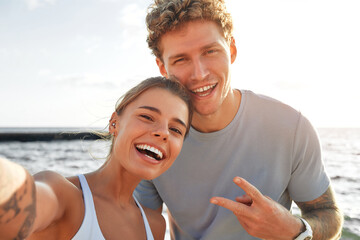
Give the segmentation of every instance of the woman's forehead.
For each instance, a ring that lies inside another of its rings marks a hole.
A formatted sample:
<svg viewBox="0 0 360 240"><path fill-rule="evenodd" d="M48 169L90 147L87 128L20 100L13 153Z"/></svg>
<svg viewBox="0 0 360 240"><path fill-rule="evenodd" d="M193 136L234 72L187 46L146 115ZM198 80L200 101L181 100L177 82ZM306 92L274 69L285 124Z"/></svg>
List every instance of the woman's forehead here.
<svg viewBox="0 0 360 240"><path fill-rule="evenodd" d="M137 107L141 105L152 105L160 109L165 108L171 107L176 109L183 105L187 108L186 104L183 99L173 93L169 90L162 88L156 87L154 87L147 90L142 93L134 100L132 105L137 106Z"/></svg>

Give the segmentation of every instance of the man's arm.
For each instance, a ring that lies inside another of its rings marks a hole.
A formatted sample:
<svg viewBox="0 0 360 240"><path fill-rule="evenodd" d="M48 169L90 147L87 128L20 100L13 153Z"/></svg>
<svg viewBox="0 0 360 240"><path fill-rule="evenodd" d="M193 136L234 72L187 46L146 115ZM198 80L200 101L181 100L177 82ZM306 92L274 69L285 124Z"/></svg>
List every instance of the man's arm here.
<svg viewBox="0 0 360 240"><path fill-rule="evenodd" d="M162 214L163 206L163 202L156 188L151 180L142 180L135 189L134 194L137 199L140 203L146 207L157 211Z"/></svg>
<svg viewBox="0 0 360 240"><path fill-rule="evenodd" d="M213 197L210 202L226 208L232 211L237 218L239 222L250 235L263 239L290 240L299 235L303 227L302 221L298 218L294 216L284 207L267 196L262 195L260 191L244 179L236 176L233 181L246 192L245 196L239 198L235 201L220 197ZM313 230L314 239L318 240L327 239L337 239L340 237L342 225L342 216L339 210L336 206L333 194L330 187L321 197L309 202L299 203L299 206L302 211L304 219L309 222Z"/></svg>
<svg viewBox="0 0 360 240"><path fill-rule="evenodd" d="M338 207L335 200L334 193L330 186L325 193L318 198L312 201L306 202L295 202L301 210L302 216L310 225L313 231L313 239L325 240L332 239L340 239L343 221L343 217L342 213Z"/></svg>

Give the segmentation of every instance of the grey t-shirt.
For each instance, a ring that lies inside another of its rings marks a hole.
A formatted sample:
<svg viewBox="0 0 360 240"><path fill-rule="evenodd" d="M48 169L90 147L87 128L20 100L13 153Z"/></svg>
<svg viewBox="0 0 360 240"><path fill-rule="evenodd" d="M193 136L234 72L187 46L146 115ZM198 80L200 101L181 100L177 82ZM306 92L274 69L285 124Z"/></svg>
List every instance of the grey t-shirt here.
<svg viewBox="0 0 360 240"><path fill-rule="evenodd" d="M135 191L135 195L142 204L153 209L159 208L164 201L168 208L171 228L171 235L177 239L204 239L208 240L229 239L257 239L247 234L231 211L209 203L209 199L214 196L220 196L235 200L236 196L244 195L244 191L235 185L232 180L236 176L243 177L263 193L284 206L290 210L292 201L310 201L322 195L328 187L330 182L323 165L319 140L316 132L306 118L292 108L278 101L265 96L255 94L250 91L242 91L242 100L238 111L232 122L222 130L210 133L201 133L192 128L177 159L169 170L159 177L151 181L142 181Z"/></svg>

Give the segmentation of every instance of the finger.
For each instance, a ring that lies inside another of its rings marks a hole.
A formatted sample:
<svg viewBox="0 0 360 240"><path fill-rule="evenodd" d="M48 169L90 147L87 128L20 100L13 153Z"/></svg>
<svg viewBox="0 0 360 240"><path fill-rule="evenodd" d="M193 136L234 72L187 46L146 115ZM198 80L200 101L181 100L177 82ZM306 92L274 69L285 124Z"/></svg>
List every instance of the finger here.
<svg viewBox="0 0 360 240"><path fill-rule="evenodd" d="M246 215L248 212L247 206L245 205L229 199L221 197L214 197L210 199L210 202L214 204L225 208L231 211L236 215Z"/></svg>
<svg viewBox="0 0 360 240"><path fill-rule="evenodd" d="M235 198L236 201L240 203L247 204L245 205L251 206L252 202L252 201L251 197L246 194L245 195L239 196Z"/></svg>
<svg viewBox="0 0 360 240"><path fill-rule="evenodd" d="M235 177L233 180L235 184L244 190L245 192L252 200L253 201L261 200L263 197L263 196L259 190L254 186L252 185L244 179L239 177Z"/></svg>
<svg viewBox="0 0 360 240"><path fill-rule="evenodd" d="M235 197L236 201L241 202L247 202L252 201L251 197L249 195L245 194L241 196L237 196L236 199Z"/></svg>

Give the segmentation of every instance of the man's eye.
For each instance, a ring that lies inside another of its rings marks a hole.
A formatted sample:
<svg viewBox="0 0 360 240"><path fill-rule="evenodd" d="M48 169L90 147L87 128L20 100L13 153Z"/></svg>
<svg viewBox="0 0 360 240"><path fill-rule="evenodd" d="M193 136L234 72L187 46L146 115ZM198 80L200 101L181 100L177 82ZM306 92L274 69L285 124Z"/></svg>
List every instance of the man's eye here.
<svg viewBox="0 0 360 240"><path fill-rule="evenodd" d="M152 117L151 117L147 115L141 114L140 117L150 121L153 121Z"/></svg>
<svg viewBox="0 0 360 240"><path fill-rule="evenodd" d="M181 130L180 130L176 128L170 128L170 130L180 135L183 135Z"/></svg>
<svg viewBox="0 0 360 240"><path fill-rule="evenodd" d="M214 49L210 49L212 50L209 50L205 53L207 54L211 54L216 52L216 50Z"/></svg>
<svg viewBox="0 0 360 240"><path fill-rule="evenodd" d="M183 58L178 58L180 59L176 59L173 63L174 64L183 62L185 59Z"/></svg>

